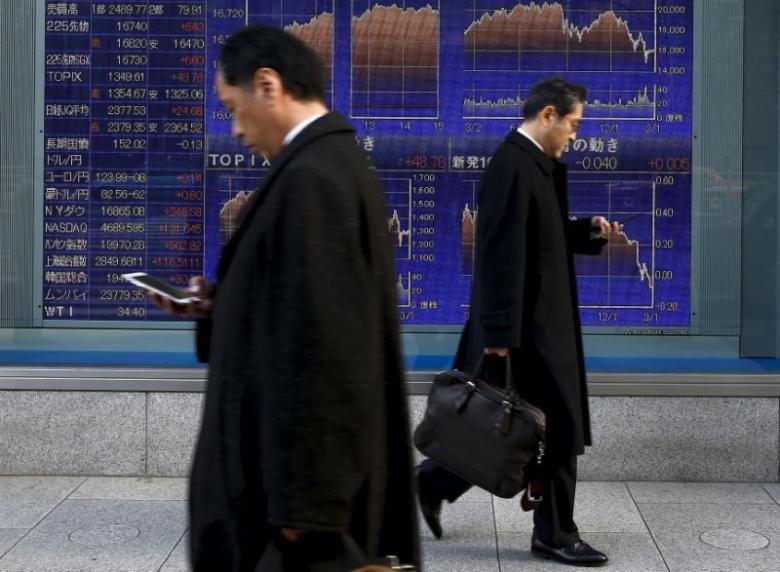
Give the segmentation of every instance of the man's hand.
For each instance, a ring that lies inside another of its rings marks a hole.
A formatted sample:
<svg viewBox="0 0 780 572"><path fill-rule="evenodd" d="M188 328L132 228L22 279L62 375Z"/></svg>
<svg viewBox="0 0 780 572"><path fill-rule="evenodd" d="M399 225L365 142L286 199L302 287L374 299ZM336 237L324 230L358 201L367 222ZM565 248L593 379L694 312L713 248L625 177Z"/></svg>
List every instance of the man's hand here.
<svg viewBox="0 0 780 572"><path fill-rule="evenodd" d="M592 234L597 238L607 238L612 234L618 234L622 229L622 225L616 221L610 222L603 216L592 216L591 221Z"/></svg>
<svg viewBox="0 0 780 572"><path fill-rule="evenodd" d="M300 529L281 528L280 533L284 539L290 542L296 542L303 535L305 531Z"/></svg>
<svg viewBox="0 0 780 572"><path fill-rule="evenodd" d="M485 348L483 352L487 355L496 355L500 357L506 357L509 352L509 348Z"/></svg>
<svg viewBox="0 0 780 572"><path fill-rule="evenodd" d="M179 303L155 293L149 292L148 297L156 304L170 313L176 315L187 315L197 318L206 318L210 316L212 304L212 286L201 276L191 277L187 292L199 298L199 300L183 304Z"/></svg>

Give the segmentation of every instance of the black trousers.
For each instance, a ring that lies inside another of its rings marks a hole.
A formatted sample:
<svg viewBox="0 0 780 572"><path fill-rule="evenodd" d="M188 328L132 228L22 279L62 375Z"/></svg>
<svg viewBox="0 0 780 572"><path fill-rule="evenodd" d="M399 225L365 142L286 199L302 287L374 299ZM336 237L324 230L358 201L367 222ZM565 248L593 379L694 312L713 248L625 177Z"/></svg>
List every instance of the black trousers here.
<svg viewBox="0 0 780 572"><path fill-rule="evenodd" d="M577 456L572 456L560 459L545 457L542 471L545 487L541 504L534 512L534 531L538 539L545 544L558 547L568 545L580 540L579 532L573 518L574 501L576 488ZM425 482L427 491L437 494L441 500L453 502L473 485L445 468L433 459L425 459L418 468L419 478Z"/></svg>

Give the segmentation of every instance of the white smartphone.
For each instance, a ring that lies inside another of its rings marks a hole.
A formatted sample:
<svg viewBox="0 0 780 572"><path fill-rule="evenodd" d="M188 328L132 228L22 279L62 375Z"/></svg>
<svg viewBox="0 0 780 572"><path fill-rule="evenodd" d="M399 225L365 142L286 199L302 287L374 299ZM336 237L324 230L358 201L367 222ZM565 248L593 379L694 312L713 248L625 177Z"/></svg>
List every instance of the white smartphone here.
<svg viewBox="0 0 780 572"><path fill-rule="evenodd" d="M175 302L181 304L186 304L200 299L185 291L175 287L168 283L144 272L136 272L134 273L121 274L123 278L135 285L170 299Z"/></svg>

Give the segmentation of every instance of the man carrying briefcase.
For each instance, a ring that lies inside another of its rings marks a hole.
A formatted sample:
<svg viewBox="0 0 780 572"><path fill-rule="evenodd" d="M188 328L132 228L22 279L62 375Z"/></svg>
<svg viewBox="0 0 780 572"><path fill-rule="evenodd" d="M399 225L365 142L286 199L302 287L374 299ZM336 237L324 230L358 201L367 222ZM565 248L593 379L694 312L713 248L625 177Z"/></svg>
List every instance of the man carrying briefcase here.
<svg viewBox="0 0 780 572"><path fill-rule="evenodd" d="M486 354L488 380L502 381L505 356L511 355L514 381L521 397L540 408L547 417L546 450L542 467L543 499L534 514L533 552L542 557L573 565L596 566L607 563L607 556L582 541L573 518L577 458L591 442L590 427L573 258L573 254L599 254L609 235L620 231L620 225L599 216L577 220L569 217L565 166L557 162L575 136L582 117L586 89L558 78L538 82L529 92L523 111L525 119L520 128L509 134L493 156L481 180L470 317L461 338L455 365L461 371L473 372L482 354ZM437 538L442 536L440 512L443 499L452 502L472 485L430 458L417 467L419 497L423 516Z"/></svg>

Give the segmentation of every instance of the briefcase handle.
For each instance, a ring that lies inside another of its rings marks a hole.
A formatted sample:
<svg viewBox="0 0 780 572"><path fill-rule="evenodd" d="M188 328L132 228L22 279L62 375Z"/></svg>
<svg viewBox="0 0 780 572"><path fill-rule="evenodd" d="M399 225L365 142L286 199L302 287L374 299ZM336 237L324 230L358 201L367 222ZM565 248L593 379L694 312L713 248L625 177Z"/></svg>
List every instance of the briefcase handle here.
<svg viewBox="0 0 780 572"><path fill-rule="evenodd" d="M517 393L514 382L511 364L511 359L509 353L505 357L505 364L504 389L505 393L513 398L517 397ZM472 377L477 378L481 377L487 380L487 378L483 376L485 367L485 353L483 352L478 361L472 373Z"/></svg>

